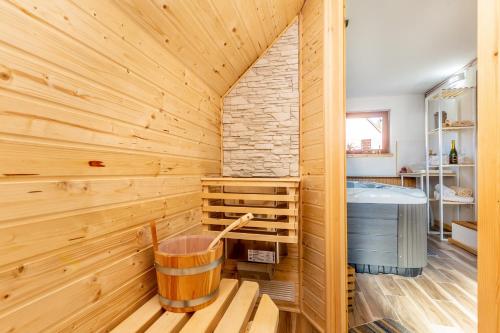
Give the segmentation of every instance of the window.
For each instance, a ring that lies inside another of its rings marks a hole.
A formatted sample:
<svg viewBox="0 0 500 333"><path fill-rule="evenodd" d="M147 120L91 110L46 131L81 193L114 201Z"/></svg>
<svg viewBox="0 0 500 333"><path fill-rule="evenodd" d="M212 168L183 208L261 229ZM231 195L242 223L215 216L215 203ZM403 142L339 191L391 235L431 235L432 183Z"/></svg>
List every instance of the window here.
<svg viewBox="0 0 500 333"><path fill-rule="evenodd" d="M385 111L361 112L348 112L346 118L346 150L348 154L385 154L389 153L389 110L383 110Z"/></svg>

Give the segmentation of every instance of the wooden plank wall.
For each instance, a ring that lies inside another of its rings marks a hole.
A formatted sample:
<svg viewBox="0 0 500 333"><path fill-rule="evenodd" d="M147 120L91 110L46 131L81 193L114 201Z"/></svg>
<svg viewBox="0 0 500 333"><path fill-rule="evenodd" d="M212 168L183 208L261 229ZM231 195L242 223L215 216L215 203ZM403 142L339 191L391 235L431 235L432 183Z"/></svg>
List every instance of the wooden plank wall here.
<svg viewBox="0 0 500 333"><path fill-rule="evenodd" d="M302 213L301 227L302 231L301 268L302 272L301 281L302 288L301 303L302 312L317 328L323 331L326 329L326 306L325 235L325 182L324 133L323 74L323 0L306 0L300 18L301 39L300 60L301 72L300 76L301 94L301 144L300 151L302 186L301 192L302 205L301 209Z"/></svg>
<svg viewBox="0 0 500 333"><path fill-rule="evenodd" d="M478 274L478 329L480 333L500 333L500 148L500 133L498 129L500 125L500 62L499 58L500 44L500 0L478 0L478 7L478 149Z"/></svg>
<svg viewBox="0 0 500 333"><path fill-rule="evenodd" d="M152 35L152 31L142 26L113 1L54 1L14 0L0 2L0 324L0 332L76 331L100 332L113 326L155 293L155 284L148 220L160 218L159 233L162 238L198 227L201 218L200 176L220 174L220 96L177 58L166 51Z"/></svg>
<svg viewBox="0 0 500 333"><path fill-rule="evenodd" d="M303 8L300 19L301 31L301 50L300 54L301 74L301 144L302 206L301 297L302 312L317 330L324 332L344 332L347 328L347 310L346 299L347 285L346 228L345 168L345 103L344 70L344 1L307 0Z"/></svg>

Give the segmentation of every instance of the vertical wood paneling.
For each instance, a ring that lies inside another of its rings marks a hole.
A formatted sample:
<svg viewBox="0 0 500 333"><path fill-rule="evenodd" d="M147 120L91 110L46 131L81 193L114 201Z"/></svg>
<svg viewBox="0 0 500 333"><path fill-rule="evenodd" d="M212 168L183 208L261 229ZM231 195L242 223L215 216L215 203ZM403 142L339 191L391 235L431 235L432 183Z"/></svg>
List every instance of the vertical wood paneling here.
<svg viewBox="0 0 500 333"><path fill-rule="evenodd" d="M301 308L302 312L314 325L317 329L326 330L326 295L325 288L326 266L324 253L325 243L325 222L324 215L325 201L324 134L322 130L324 126L324 115L322 81L322 72L318 75L311 74L323 69L323 32L323 0L306 0L300 16L301 36L300 62L301 70L300 74L301 96L301 143L300 152L302 183L302 217L301 224L302 232L301 243L302 247ZM317 233L313 233L316 226ZM314 243L310 242L312 238Z"/></svg>
<svg viewBox="0 0 500 333"><path fill-rule="evenodd" d="M325 332L343 332L347 329L345 300L346 282L345 160L344 141L345 114L344 97L344 53L343 1L307 0L301 12L301 145L302 203L302 276L301 280L302 292L302 312L318 330Z"/></svg>
<svg viewBox="0 0 500 333"><path fill-rule="evenodd" d="M500 111L500 65L499 61L500 41L500 0L479 0L478 5L478 126L478 304L478 328L481 333L486 332L496 333L500 332L500 148Z"/></svg>
<svg viewBox="0 0 500 333"><path fill-rule="evenodd" d="M324 2L324 14L325 26L323 31L324 35L324 66L325 118L325 187L325 220L326 226L325 230L326 244L325 248L326 266L327 321L326 332L347 332L347 215L346 192L345 114L345 44L345 31L344 0L334 0Z"/></svg>

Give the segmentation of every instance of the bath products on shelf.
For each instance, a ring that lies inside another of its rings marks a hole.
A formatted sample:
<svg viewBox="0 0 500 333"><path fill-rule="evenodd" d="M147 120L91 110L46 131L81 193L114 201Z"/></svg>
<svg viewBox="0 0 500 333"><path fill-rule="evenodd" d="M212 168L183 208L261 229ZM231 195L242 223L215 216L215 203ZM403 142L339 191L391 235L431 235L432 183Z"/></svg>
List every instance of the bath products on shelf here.
<svg viewBox="0 0 500 333"><path fill-rule="evenodd" d="M452 121L448 119L444 122L444 127L470 127L475 125L475 123L473 121L469 120L462 120Z"/></svg>
<svg viewBox="0 0 500 333"><path fill-rule="evenodd" d="M429 164L432 166L439 166L440 162L439 157L439 155L433 155L429 156ZM445 164L448 157L447 155L443 154L442 157L443 163Z"/></svg>
<svg viewBox="0 0 500 333"><path fill-rule="evenodd" d="M439 114L440 113L436 112L434 114L434 124L436 129L439 128ZM446 111L442 111L442 121L443 127L447 119L447 115Z"/></svg>
<svg viewBox="0 0 500 333"><path fill-rule="evenodd" d="M458 164L474 164L474 160L471 158L463 154L459 154L458 157Z"/></svg>

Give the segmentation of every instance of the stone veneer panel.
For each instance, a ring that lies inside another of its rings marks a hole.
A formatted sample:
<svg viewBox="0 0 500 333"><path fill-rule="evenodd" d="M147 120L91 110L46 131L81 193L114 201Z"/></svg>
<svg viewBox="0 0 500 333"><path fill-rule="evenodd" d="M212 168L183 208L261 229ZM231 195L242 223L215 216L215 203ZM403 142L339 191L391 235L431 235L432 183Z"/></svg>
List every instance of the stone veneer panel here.
<svg viewBox="0 0 500 333"><path fill-rule="evenodd" d="M223 176L242 177L268 177L299 176L299 77L298 54L299 43L298 36L298 23L294 23L266 53L245 74L223 101Z"/></svg>

